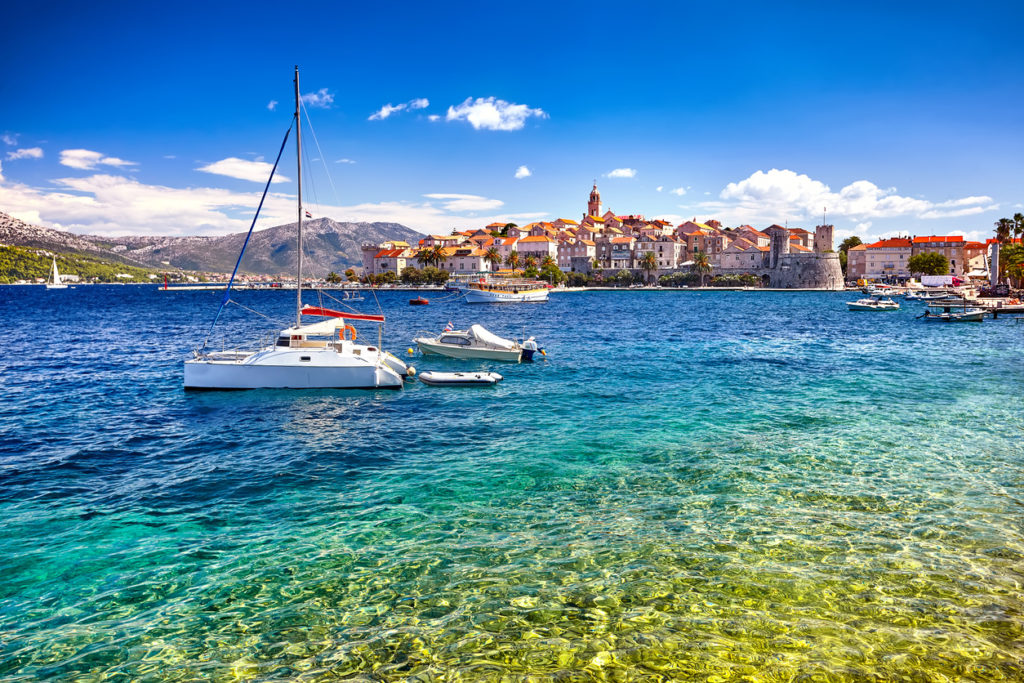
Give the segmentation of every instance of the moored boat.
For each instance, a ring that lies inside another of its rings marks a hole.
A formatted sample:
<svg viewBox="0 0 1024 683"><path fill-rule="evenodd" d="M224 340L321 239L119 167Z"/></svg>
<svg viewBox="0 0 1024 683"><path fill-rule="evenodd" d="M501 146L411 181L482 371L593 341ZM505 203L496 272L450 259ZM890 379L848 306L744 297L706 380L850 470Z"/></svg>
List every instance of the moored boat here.
<svg viewBox="0 0 1024 683"><path fill-rule="evenodd" d="M495 384L503 379L502 375L492 372L447 372L427 371L420 374L421 381L431 386L489 386Z"/></svg>
<svg viewBox="0 0 1024 683"><path fill-rule="evenodd" d="M384 316L341 312L304 306L302 302L302 209L301 124L298 67L295 71L295 112L293 121L297 139L298 213L297 232L297 293L294 326L282 330L274 343L255 350L207 351L209 336L184 364L184 385L186 389L329 388L352 389L400 389L403 385L403 375L413 375L415 370L393 355L380 349ZM377 345L358 344L354 321L378 322L380 326ZM247 235L211 329L211 333L230 298L231 289L249 239ZM261 208L292 127L289 126L260 203ZM315 323L303 324L302 315L327 318ZM250 237L260 212L258 207L249 232Z"/></svg>
<svg viewBox="0 0 1024 683"><path fill-rule="evenodd" d="M420 306L425 305L429 305L429 300L421 296L409 300L409 305Z"/></svg>
<svg viewBox="0 0 1024 683"><path fill-rule="evenodd" d="M928 307L922 317L927 321L944 322L983 322L986 311L981 308L964 305L960 306L940 302L928 304Z"/></svg>
<svg viewBox="0 0 1024 683"><path fill-rule="evenodd" d="M899 310L899 304L893 299L876 295L871 297L854 301L848 302L848 307L850 311L894 311Z"/></svg>
<svg viewBox="0 0 1024 683"><path fill-rule="evenodd" d="M433 338L425 334L413 340L417 345L422 353L447 356L452 358L494 360L510 362L530 361L537 352L544 354L532 336L521 344L514 341L497 336L479 325L473 324L468 330L447 330Z"/></svg>

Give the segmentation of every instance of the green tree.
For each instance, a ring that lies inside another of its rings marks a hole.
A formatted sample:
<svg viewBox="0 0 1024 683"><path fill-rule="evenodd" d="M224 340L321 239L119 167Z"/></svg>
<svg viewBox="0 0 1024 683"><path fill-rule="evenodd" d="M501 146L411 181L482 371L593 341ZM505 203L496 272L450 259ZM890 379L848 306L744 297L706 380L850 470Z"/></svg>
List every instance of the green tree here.
<svg viewBox="0 0 1024 683"><path fill-rule="evenodd" d="M326 282L334 284L342 281L342 277L335 273L332 269L325 278Z"/></svg>
<svg viewBox="0 0 1024 683"><path fill-rule="evenodd" d="M1010 239L1013 229L1013 223L1012 219L1002 218L995 222L995 231L996 237L1001 244L1007 243Z"/></svg>
<svg viewBox="0 0 1024 683"><path fill-rule="evenodd" d="M844 276L847 270L848 254L849 249L855 246L862 244L862 239L854 235L843 240L839 247L840 264Z"/></svg>
<svg viewBox="0 0 1024 683"><path fill-rule="evenodd" d="M642 257L640 261L640 266L646 274L648 282L651 282L653 279L652 275L658 268L656 256L653 251L647 251Z"/></svg>
<svg viewBox="0 0 1024 683"><path fill-rule="evenodd" d="M402 282L409 284L421 284L424 280L423 272L412 266L407 266L402 270L400 278L401 278Z"/></svg>
<svg viewBox="0 0 1024 683"><path fill-rule="evenodd" d="M512 250L508 255L505 260L506 264L512 269L513 275L520 264L520 260L518 251Z"/></svg>
<svg viewBox="0 0 1024 683"><path fill-rule="evenodd" d="M540 264L541 269L552 267L557 268L557 263L553 257L549 254L545 255Z"/></svg>
<svg viewBox="0 0 1024 683"><path fill-rule="evenodd" d="M945 256L937 252L924 252L912 255L908 261L908 269L912 274L933 275L944 275L949 274L949 263Z"/></svg>
<svg viewBox="0 0 1024 683"><path fill-rule="evenodd" d="M1012 279L1011 283L1018 287L1024 286L1024 245L1017 243L1011 243L1009 244L1000 246L999 260L1001 275L1006 276Z"/></svg>
<svg viewBox="0 0 1024 683"><path fill-rule="evenodd" d="M700 286L704 288L705 276L711 273L713 269L713 267L706 252L697 250L693 256L693 261L692 270L700 276Z"/></svg>
<svg viewBox="0 0 1024 683"><path fill-rule="evenodd" d="M524 264L525 268L530 269L536 269L537 265L537 261L536 257L532 255L528 255L524 260Z"/></svg>
<svg viewBox="0 0 1024 683"><path fill-rule="evenodd" d="M514 223L507 223L500 232L500 236L507 236L509 229L514 228L518 228L518 225Z"/></svg>
<svg viewBox="0 0 1024 683"><path fill-rule="evenodd" d="M541 278L553 284L559 284L568 280L568 276L553 263L542 266L540 273Z"/></svg>
<svg viewBox="0 0 1024 683"><path fill-rule="evenodd" d="M358 276L357 276L355 271L351 268L350 268L345 271L344 275L349 282L354 282L358 280Z"/></svg>
<svg viewBox="0 0 1024 683"><path fill-rule="evenodd" d="M1012 218L1014 224L1013 231L1014 237L1016 238L1024 234L1024 214L1019 212L1014 214L1013 219Z"/></svg>
<svg viewBox="0 0 1024 683"><path fill-rule="evenodd" d="M497 270L497 266L501 266L502 258L498 249L492 246L486 250L484 258L490 265L492 271Z"/></svg>

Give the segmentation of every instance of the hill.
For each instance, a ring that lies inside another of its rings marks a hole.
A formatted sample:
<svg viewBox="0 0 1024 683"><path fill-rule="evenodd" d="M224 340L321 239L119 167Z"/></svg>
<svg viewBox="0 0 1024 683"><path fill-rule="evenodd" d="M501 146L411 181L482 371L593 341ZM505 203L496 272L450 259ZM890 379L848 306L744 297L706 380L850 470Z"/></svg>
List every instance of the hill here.
<svg viewBox="0 0 1024 683"><path fill-rule="evenodd" d="M245 232L217 237L169 237L157 236L103 237L77 234L31 225L0 212L0 244L39 248L61 253L72 252L90 255L142 268L177 269L213 272L231 272L245 238ZM397 223L337 222L327 217L304 222L304 272L312 276L325 276L329 271L342 272L345 268L361 265L361 244L394 240L402 240L415 244L423 235ZM270 275L293 273L296 225L292 223L254 232L241 267L243 273Z"/></svg>

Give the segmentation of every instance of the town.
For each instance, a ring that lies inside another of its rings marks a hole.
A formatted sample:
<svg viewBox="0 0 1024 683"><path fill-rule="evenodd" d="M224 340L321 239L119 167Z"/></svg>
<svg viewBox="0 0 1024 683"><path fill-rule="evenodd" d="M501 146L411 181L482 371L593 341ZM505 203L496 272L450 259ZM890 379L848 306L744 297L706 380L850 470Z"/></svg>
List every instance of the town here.
<svg viewBox="0 0 1024 683"><path fill-rule="evenodd" d="M961 236L931 236L885 239L865 245L855 238L841 249L848 260L844 274L840 256L833 248L833 224L818 224L813 231L774 224L761 230L749 225L725 228L719 220L686 221L676 226L662 219L647 220L643 215L620 215L610 210L603 211L600 193L595 182L581 221L564 218L521 226L511 223L493 223L474 230L453 231L450 235L427 235L415 245L400 241L362 245L363 275L371 281L397 281L415 270L435 268L457 277L510 271L558 282L580 285L628 279L638 283L704 283L704 276L712 274L730 283L776 288L842 289L846 283L861 279L901 281L913 276L908 267L911 257L920 253L940 253L948 262L950 276L987 278L987 251L994 238L985 243L967 241Z"/></svg>

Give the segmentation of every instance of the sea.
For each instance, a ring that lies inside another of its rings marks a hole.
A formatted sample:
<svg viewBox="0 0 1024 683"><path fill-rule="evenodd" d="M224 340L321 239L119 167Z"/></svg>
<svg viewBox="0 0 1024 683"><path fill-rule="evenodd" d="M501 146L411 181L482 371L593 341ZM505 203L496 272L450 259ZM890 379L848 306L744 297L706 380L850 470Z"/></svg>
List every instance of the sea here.
<svg viewBox="0 0 1024 683"><path fill-rule="evenodd" d="M0 679L6 681L313 681L1004 681L1024 681L1024 324L1012 318L951 325L918 320L923 305L906 301L898 312L849 312L845 303L859 293L723 291L557 292L544 304L471 305L442 292L429 292L430 306L409 307L410 292L368 292L358 310L385 313L384 346L422 370L489 369L505 376L495 387L442 388L410 380L402 391L182 391L183 361L209 336L211 348L228 348L275 332L294 321L295 291L238 291L210 334L222 293L111 285L48 291L39 286L0 286L3 349L0 365ZM535 336L547 354L534 363L508 364L440 359L407 352L419 331L439 332L449 321L458 329L476 323L506 337ZM362 323L359 338L377 341L376 324ZM306 292L307 303L338 307L332 299Z"/></svg>

